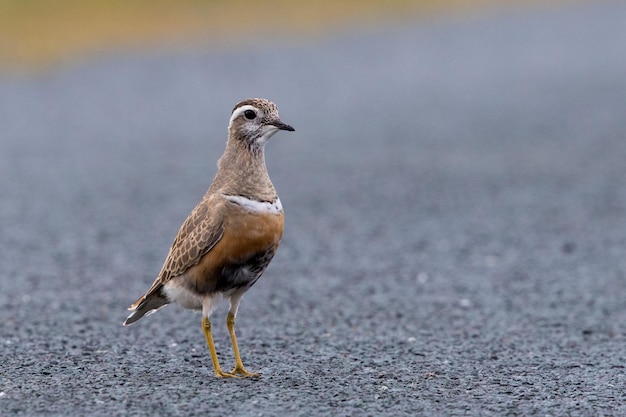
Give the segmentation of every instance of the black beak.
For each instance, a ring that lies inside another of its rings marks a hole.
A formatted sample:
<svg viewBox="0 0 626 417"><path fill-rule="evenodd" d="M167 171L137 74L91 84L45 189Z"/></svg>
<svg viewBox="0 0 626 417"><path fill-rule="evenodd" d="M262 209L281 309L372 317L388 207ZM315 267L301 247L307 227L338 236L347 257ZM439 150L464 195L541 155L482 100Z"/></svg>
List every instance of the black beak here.
<svg viewBox="0 0 626 417"><path fill-rule="evenodd" d="M282 122L278 121L280 122L271 123L280 130L291 131L295 131L295 129L291 126Z"/></svg>

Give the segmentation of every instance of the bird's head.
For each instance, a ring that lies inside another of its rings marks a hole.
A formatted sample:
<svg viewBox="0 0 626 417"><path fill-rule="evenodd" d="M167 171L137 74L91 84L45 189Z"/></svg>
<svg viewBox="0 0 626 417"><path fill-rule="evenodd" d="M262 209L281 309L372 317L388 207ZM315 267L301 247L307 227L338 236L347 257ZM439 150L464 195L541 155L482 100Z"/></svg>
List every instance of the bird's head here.
<svg viewBox="0 0 626 417"><path fill-rule="evenodd" d="M295 131L293 127L282 122L279 117L277 106L272 102L268 100L259 98L253 98L241 101L233 109L229 124L229 133L230 137L243 142L249 146L263 146L278 130Z"/></svg>

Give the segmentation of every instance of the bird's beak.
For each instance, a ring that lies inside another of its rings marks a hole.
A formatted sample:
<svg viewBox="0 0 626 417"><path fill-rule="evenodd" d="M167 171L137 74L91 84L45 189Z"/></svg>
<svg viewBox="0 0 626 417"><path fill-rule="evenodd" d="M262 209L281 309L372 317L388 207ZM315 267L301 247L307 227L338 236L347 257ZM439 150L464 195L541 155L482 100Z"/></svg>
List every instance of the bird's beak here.
<svg viewBox="0 0 626 417"><path fill-rule="evenodd" d="M291 131L295 131L295 129L291 126L280 121L272 123L272 125L280 130Z"/></svg>

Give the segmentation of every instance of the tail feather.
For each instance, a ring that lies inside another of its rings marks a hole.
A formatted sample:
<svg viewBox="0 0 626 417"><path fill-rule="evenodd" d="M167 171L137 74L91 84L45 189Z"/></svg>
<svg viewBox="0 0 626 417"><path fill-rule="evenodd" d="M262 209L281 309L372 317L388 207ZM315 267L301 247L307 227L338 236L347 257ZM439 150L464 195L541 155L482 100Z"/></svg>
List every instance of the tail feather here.
<svg viewBox="0 0 626 417"><path fill-rule="evenodd" d="M151 294L142 297L129 307L132 312L123 323L124 326L128 326L139 320L145 315L151 314L169 303L166 297L160 291L156 291Z"/></svg>

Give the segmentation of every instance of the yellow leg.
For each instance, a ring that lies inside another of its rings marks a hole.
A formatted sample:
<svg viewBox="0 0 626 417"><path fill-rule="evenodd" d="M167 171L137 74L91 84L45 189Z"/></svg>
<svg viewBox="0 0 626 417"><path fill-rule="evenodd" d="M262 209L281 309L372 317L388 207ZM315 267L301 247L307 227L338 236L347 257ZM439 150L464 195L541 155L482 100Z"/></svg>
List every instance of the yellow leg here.
<svg viewBox="0 0 626 417"><path fill-rule="evenodd" d="M215 373L217 378L226 377L232 377L235 375L224 372L221 368L218 359L211 331L211 323L207 317L203 317L202 322L202 326L203 330L210 352L212 361L214 368Z"/></svg>
<svg viewBox="0 0 626 417"><path fill-rule="evenodd" d="M244 366L241 359L238 347L238 345L234 329L235 323L235 318L233 314L229 312L227 316L227 328L230 334L233 350L235 358L235 366L230 375L239 375L247 377L259 377L260 374L247 371Z"/></svg>

